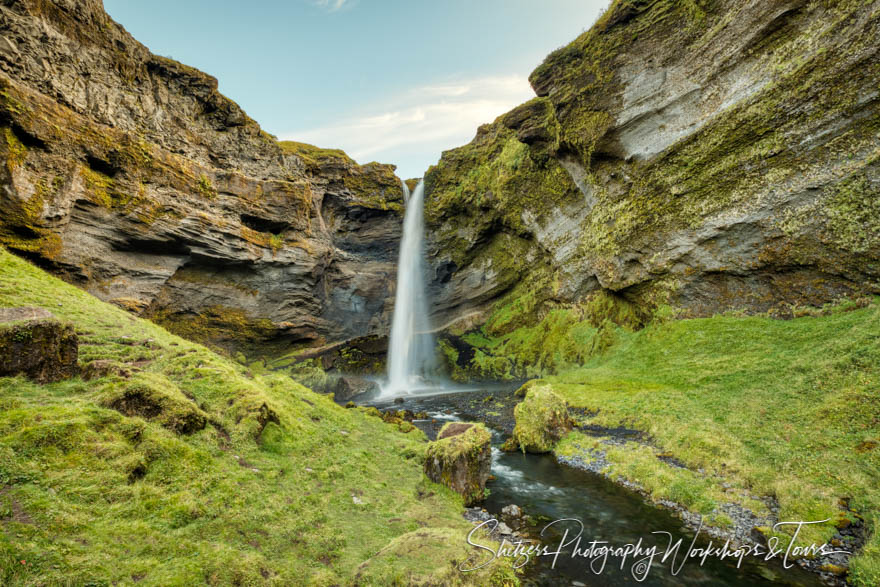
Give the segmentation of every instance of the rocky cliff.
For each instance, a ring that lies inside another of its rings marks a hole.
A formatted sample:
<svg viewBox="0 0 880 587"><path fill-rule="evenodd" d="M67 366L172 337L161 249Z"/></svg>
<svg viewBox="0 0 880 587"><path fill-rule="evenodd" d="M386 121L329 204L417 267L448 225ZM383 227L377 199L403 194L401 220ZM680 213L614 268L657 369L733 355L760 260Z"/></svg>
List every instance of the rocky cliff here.
<svg viewBox="0 0 880 587"><path fill-rule="evenodd" d="M107 16L100 0L17 0L0 2L0 186L0 243L100 297L158 321L181 334L233 348L243 343L283 345L341 339L386 329L403 202L400 181L389 164L358 165L341 151L275 141L236 105L217 91L217 79L170 59L153 54Z"/></svg>
<svg viewBox="0 0 880 587"><path fill-rule="evenodd" d="M466 317L459 331L489 320L488 334L502 335L525 323L533 324L559 308L574 308L597 324L596 299L636 327L660 307L672 307L681 316L702 316L729 310L787 313L792 305L819 305L841 296L880 292L880 57L880 3L867 1L753 0L616 0L589 31L549 56L529 77L537 97L479 129L471 144L447 152L426 176L435 318L439 324Z"/></svg>

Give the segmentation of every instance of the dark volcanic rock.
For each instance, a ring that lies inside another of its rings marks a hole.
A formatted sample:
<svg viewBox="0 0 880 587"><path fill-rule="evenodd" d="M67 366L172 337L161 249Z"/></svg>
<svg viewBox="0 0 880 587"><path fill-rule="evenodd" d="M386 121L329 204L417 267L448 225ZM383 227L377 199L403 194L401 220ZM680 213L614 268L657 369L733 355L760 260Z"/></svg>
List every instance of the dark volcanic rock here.
<svg viewBox="0 0 880 587"><path fill-rule="evenodd" d="M335 402L346 402L351 399L362 394L377 394L380 390L379 386L377 382L360 377L352 376L340 376L337 380L333 390Z"/></svg>
<svg viewBox="0 0 880 587"><path fill-rule="evenodd" d="M0 158L0 243L105 300L151 318L188 337L230 348L254 345L324 342L386 330L403 202L401 185L392 165L359 165L340 151L275 140L217 90L217 80L193 68L153 54L108 17L99 1L24 0L0 5Z"/></svg>
<svg viewBox="0 0 880 587"><path fill-rule="evenodd" d="M319 362L322 370L352 374L378 374L384 372L388 340L387 336L370 335L355 338L308 350L298 354L295 360L296 363L313 359Z"/></svg>
<svg viewBox="0 0 880 587"><path fill-rule="evenodd" d="M59 381L76 375L78 370L78 338L71 325L60 322L49 312L42 308L26 307L0 308L0 376L11 376L23 374L39 383L47 383Z"/></svg>

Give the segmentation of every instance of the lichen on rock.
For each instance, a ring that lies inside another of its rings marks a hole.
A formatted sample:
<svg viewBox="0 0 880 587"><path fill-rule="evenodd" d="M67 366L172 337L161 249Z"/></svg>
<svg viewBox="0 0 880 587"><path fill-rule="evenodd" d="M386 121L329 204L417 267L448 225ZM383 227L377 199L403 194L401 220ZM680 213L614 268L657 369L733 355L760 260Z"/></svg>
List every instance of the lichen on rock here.
<svg viewBox="0 0 880 587"><path fill-rule="evenodd" d="M449 422L440 431L436 440L428 444L425 455L425 473L432 481L443 484L463 496L466 506L481 501L484 497L486 482L490 474L491 458L490 442L491 435L486 427L481 423Z"/></svg>

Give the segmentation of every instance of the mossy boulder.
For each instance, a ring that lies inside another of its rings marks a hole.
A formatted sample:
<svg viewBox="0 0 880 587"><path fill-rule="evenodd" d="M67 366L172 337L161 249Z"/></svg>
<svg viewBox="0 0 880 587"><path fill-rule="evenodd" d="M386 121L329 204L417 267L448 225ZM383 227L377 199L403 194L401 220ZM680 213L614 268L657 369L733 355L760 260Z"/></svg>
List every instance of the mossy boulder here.
<svg viewBox="0 0 880 587"><path fill-rule="evenodd" d="M535 453L549 452L560 439L571 429L572 423L568 413L567 401L555 393L549 385L533 385L528 390L525 400L516 406L514 413L516 422L512 439L523 451Z"/></svg>
<svg viewBox="0 0 880 587"><path fill-rule="evenodd" d="M104 406L114 409L127 417L137 417L156 422L178 434L190 434L205 428L208 420L207 414L173 385L161 385L147 378L136 378L107 392L101 402Z"/></svg>
<svg viewBox="0 0 880 587"><path fill-rule="evenodd" d="M78 370L78 338L72 325L60 322L46 309L35 307L15 307L13 308L0 308L0 376L11 376L22 374L39 383L49 383L65 379L76 375Z"/></svg>
<svg viewBox="0 0 880 587"><path fill-rule="evenodd" d="M81 375L84 380L89 381L100 378L113 376L128 379L131 375L131 370L123 365L113 360L99 359L90 362L84 365L81 370Z"/></svg>
<svg viewBox="0 0 880 587"><path fill-rule="evenodd" d="M445 485L463 496L466 505L471 505L482 500L485 493L485 486L490 474L491 460L490 433L484 425L476 423L450 422L441 429L436 441L429 443L426 452L424 470L428 478L435 482Z"/></svg>

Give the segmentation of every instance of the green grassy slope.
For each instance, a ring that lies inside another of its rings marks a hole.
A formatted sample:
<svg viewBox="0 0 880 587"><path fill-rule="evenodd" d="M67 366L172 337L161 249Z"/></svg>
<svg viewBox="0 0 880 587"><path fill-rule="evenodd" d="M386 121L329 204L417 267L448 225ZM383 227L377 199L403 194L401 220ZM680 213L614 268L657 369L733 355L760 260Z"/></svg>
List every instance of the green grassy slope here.
<svg viewBox="0 0 880 587"><path fill-rule="evenodd" d="M86 382L79 378L40 387L22 378L0 378L0 585L18 585L134 583L163 585L226 584L383 584L423 580L452 584L464 578L487 583L488 576L464 576L452 570L451 559L463 559L468 523L460 517L461 499L424 479L420 465L424 447L417 431L406 434L356 410L345 410L281 375L254 376L241 366L96 299L0 249L0 306L39 305L74 323L80 336L80 363L101 359L112 360L131 373L129 378L112 376ZM150 398L162 411L146 418L126 416L108 406L126 397ZM186 435L177 432L192 414L208 419L206 428Z"/></svg>
<svg viewBox="0 0 880 587"><path fill-rule="evenodd" d="M629 442L625 447L608 447L594 438L573 431L557 448L557 453L590 457L590 449L606 450L611 474L637 481L657 499L671 499L707 515L723 502L736 501L760 512L763 505L752 497L773 496L780 502L780 520L833 520L804 534L806 540L828 541L837 527L862 517L873 534L863 555L853 560L852 580L861 585L880 585L880 541L875 530L880 526L880 305L876 300L862 309L849 302L818 314L789 320L732 316L655 323L635 333L617 329L613 346L589 358L584 365L545 379L573 405L596 413L585 421L606 427L627 426L648 432L654 447ZM674 468L656 457L671 455L688 465L688 469ZM724 515L713 518L723 526Z"/></svg>

